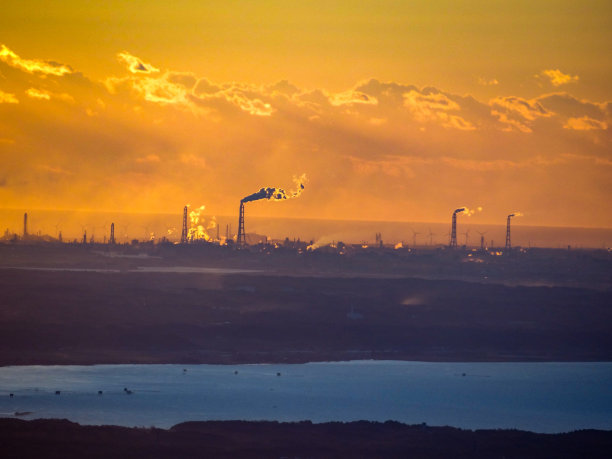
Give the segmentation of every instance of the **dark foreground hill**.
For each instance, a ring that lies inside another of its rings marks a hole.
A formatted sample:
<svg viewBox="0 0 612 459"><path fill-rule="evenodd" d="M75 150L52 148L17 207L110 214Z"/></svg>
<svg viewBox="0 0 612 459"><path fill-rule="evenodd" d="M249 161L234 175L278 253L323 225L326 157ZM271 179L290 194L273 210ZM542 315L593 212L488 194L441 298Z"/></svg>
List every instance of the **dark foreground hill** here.
<svg viewBox="0 0 612 459"><path fill-rule="evenodd" d="M515 430L465 430L449 427L432 427L424 425L406 425L394 422L378 423L364 422L313 424L309 422L291 423L227 421L221 422L190 422L177 425L168 430L153 428L129 428L113 426L84 426L64 420L43 420L25 421L14 419L0 419L0 440L3 458L27 458L31 457L60 458L199 458L203 457L220 458L388 458L540 458L607 458L612 450L612 431L587 430L561 434L539 434Z"/></svg>

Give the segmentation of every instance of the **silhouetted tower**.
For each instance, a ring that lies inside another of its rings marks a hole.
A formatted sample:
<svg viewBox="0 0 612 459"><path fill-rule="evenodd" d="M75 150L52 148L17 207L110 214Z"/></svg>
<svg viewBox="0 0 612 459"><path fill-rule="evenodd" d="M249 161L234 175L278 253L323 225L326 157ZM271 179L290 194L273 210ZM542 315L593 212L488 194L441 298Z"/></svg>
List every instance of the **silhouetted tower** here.
<svg viewBox="0 0 612 459"><path fill-rule="evenodd" d="M468 245L469 233L469 228L465 233L461 233L465 235L465 247L469 246Z"/></svg>
<svg viewBox="0 0 612 459"><path fill-rule="evenodd" d="M186 206L184 207L183 218L182 227L181 240L181 244L184 244L188 242L188 230L187 225L188 211L188 207Z"/></svg>
<svg viewBox="0 0 612 459"><path fill-rule="evenodd" d="M83 236L82 244L83 242L83 244L87 244L87 234L85 229Z"/></svg>
<svg viewBox="0 0 612 459"><path fill-rule="evenodd" d="M456 226L457 214L464 211L466 209L464 208L458 208L453 212L452 217L451 237L450 242L450 247L452 248L456 248L457 246L457 237Z"/></svg>
<svg viewBox="0 0 612 459"><path fill-rule="evenodd" d="M511 218L515 216L515 214L511 214L507 216L507 226L506 237L505 248L508 250L512 249L511 248Z"/></svg>
<svg viewBox="0 0 612 459"><path fill-rule="evenodd" d="M485 232L476 231L480 234L480 250L483 251L485 250L485 240L484 235L487 233Z"/></svg>
<svg viewBox="0 0 612 459"><path fill-rule="evenodd" d="M420 232L416 232L413 230L412 229L413 235L413 248L416 248L416 245L417 235L421 234Z"/></svg>
<svg viewBox="0 0 612 459"><path fill-rule="evenodd" d="M58 238L58 242L61 243L63 242L62 236L62 232L60 231L59 230Z"/></svg>
<svg viewBox="0 0 612 459"><path fill-rule="evenodd" d="M246 245L246 241L244 225L244 204L241 200L240 204L239 213L239 223L237 241L238 246L241 246Z"/></svg>
<svg viewBox="0 0 612 459"><path fill-rule="evenodd" d="M24 221L23 232L23 236L24 238L28 236L27 226L27 222L28 214L26 213L24 213Z"/></svg>
<svg viewBox="0 0 612 459"><path fill-rule="evenodd" d="M115 240L114 227L114 223L111 223L110 229L110 233L109 244L113 245L116 243Z"/></svg>

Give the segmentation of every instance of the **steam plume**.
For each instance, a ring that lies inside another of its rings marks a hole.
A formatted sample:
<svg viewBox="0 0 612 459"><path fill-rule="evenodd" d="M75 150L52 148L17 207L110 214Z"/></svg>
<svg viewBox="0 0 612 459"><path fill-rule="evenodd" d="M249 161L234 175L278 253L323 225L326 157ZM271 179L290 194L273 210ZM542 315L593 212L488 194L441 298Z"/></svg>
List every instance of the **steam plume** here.
<svg viewBox="0 0 612 459"><path fill-rule="evenodd" d="M304 189L304 184L306 181L306 174L303 174L298 177L294 176L293 180L297 190L286 192L281 188L270 187L262 188L257 192L245 197L240 201L243 203L264 199L275 201L285 200L298 197Z"/></svg>
<svg viewBox="0 0 612 459"><path fill-rule="evenodd" d="M208 230L211 230L217 227L216 219L213 215L207 224L203 214L205 209L204 205L189 212L190 224L188 231L188 241L201 240L207 241L211 240L211 236L208 234ZM188 203L187 207L191 207Z"/></svg>
<svg viewBox="0 0 612 459"><path fill-rule="evenodd" d="M466 206L462 206L464 207L459 208L454 211L455 215L457 213L463 212L463 214L467 216L471 216L475 214L476 212L480 212L484 209L480 206L476 207L478 208L472 209L471 209Z"/></svg>

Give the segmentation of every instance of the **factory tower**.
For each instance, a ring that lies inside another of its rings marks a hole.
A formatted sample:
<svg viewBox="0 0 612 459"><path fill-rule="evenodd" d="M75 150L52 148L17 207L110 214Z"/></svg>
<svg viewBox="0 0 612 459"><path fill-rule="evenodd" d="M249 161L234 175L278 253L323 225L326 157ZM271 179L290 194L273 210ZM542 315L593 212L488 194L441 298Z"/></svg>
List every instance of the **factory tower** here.
<svg viewBox="0 0 612 459"><path fill-rule="evenodd" d="M239 216L239 220L237 240L237 244L238 246L242 246L246 245L246 238L244 226L244 202L240 201Z"/></svg>
<svg viewBox="0 0 612 459"><path fill-rule="evenodd" d="M512 248L511 243L511 218L515 216L515 214L511 214L507 216L507 227L506 236L505 247L508 251Z"/></svg>
<svg viewBox="0 0 612 459"><path fill-rule="evenodd" d="M186 205L184 208L183 215L182 230L181 237L181 241L180 239L181 244L184 244L188 242L188 231L187 224L188 212L188 208Z"/></svg>
<svg viewBox="0 0 612 459"><path fill-rule="evenodd" d="M453 212L452 217L451 237L450 242L450 248L456 248L457 246L457 235L456 228L457 214L464 211L466 209L464 208L458 208Z"/></svg>

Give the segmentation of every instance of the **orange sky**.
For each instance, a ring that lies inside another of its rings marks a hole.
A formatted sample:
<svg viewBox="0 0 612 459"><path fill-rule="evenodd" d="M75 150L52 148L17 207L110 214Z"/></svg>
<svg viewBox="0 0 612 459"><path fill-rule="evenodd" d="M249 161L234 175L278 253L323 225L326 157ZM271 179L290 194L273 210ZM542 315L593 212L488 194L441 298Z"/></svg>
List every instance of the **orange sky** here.
<svg viewBox="0 0 612 459"><path fill-rule="evenodd" d="M284 1L70 2L22 1L3 7L0 23L0 206L7 208L77 209L180 213L184 204L205 205L210 214L236 214L239 200L263 186L292 187L292 176L306 173L309 179L302 197L287 202L249 202L249 213L261 216L429 221L446 221L457 206L484 209L475 216L483 223L502 223L509 212L522 211L525 225L612 226L611 80L612 8L608 2L471 2L464 7L453 1L299 2Z"/></svg>

